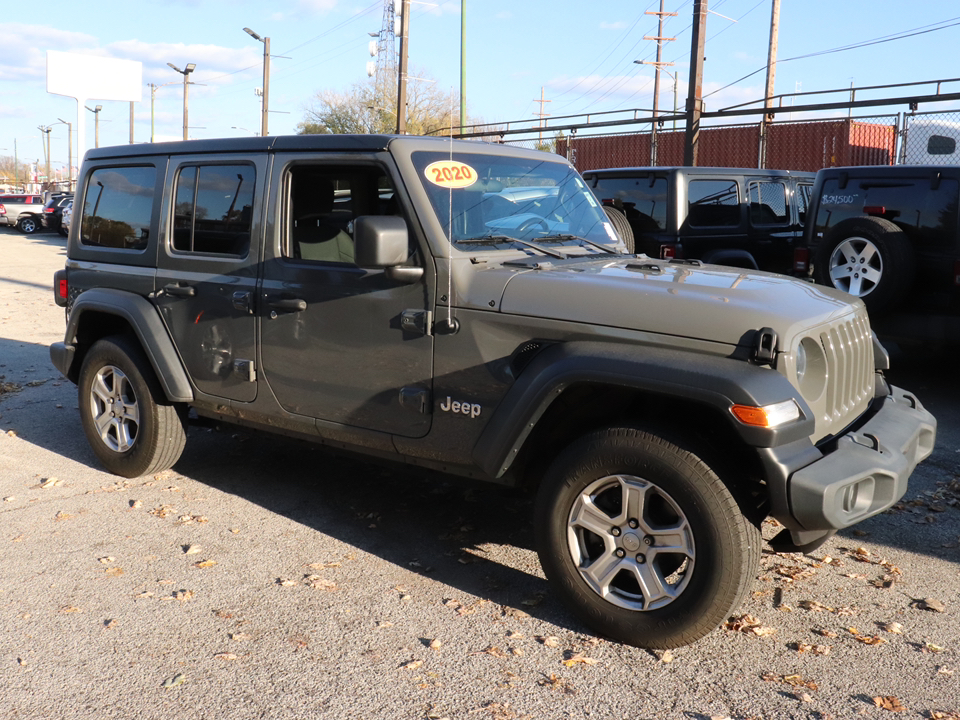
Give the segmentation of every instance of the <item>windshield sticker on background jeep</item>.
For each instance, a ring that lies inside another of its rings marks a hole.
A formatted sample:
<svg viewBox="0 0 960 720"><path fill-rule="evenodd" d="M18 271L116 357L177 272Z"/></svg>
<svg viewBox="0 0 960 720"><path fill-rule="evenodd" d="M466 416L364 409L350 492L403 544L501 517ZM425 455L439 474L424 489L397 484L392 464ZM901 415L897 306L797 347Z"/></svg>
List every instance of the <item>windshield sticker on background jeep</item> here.
<svg viewBox="0 0 960 720"><path fill-rule="evenodd" d="M440 409L445 412L451 412L455 414L462 414L467 415L472 419L478 417L481 413L482 408L479 404L459 401L452 401L451 397L447 396L446 401L439 404Z"/></svg>
<svg viewBox="0 0 960 720"><path fill-rule="evenodd" d="M470 166L461 162L451 160L435 161L424 169L424 174L428 181L441 187L450 188L464 188L474 184L477 179L477 172Z"/></svg>
<svg viewBox="0 0 960 720"><path fill-rule="evenodd" d="M821 205L852 205L858 202L859 198L859 194L824 194L821 199Z"/></svg>

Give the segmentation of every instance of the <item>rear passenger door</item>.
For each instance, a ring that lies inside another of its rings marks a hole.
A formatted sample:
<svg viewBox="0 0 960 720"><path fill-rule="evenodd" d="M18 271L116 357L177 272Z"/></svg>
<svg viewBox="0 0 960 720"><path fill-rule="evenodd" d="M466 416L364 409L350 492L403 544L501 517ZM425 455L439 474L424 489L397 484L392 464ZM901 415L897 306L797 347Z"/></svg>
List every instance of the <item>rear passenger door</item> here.
<svg viewBox="0 0 960 720"><path fill-rule="evenodd" d="M215 397L251 403L257 396L256 329L256 290L259 261L263 188L267 172L266 155L251 154L246 156L210 155L172 157L166 177L157 268L156 301L187 369L199 392Z"/></svg>

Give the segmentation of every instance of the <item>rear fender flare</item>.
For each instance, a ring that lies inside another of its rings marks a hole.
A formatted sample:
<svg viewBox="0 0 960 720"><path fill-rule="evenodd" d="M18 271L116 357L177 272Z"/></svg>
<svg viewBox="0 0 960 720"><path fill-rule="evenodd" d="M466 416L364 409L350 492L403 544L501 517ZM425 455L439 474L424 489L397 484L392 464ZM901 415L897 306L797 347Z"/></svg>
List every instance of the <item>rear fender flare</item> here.
<svg viewBox="0 0 960 720"><path fill-rule="evenodd" d="M85 291L78 296L71 311L65 336L67 348L76 347L76 341L84 314L91 311L117 316L126 321L136 335L156 374L168 399L173 402L188 402L194 400L194 393L187 373L156 307L140 295L115 289L99 288ZM58 368L68 377L73 377L72 371L77 370L75 364L83 360L74 353L68 352L64 367Z"/></svg>

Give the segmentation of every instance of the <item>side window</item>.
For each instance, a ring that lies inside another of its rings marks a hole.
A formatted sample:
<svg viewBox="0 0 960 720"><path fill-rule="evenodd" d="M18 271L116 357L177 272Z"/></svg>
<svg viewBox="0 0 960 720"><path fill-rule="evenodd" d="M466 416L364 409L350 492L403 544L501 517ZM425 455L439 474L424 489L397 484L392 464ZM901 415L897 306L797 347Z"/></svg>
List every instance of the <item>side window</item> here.
<svg viewBox="0 0 960 720"><path fill-rule="evenodd" d="M795 191L795 201L797 208L798 220L801 224L805 223L811 195L812 185L808 184L798 184Z"/></svg>
<svg viewBox="0 0 960 720"><path fill-rule="evenodd" d="M951 137L939 135L933 135L928 139L927 152L931 155L951 155L956 153L956 140Z"/></svg>
<svg viewBox="0 0 960 720"><path fill-rule="evenodd" d="M254 196L255 168L249 165L200 165L181 167L174 190L173 247L176 251L244 257L249 249Z"/></svg>
<svg viewBox="0 0 960 720"><path fill-rule="evenodd" d="M751 225L776 225L787 224L789 220L786 203L786 189L784 184L780 182L774 182L750 181L748 188L750 206L749 211Z"/></svg>
<svg viewBox="0 0 960 720"><path fill-rule="evenodd" d="M143 250L148 244L156 180L156 169L152 166L134 167L98 168L92 172L87 183L81 220L80 242L85 245Z"/></svg>
<svg viewBox="0 0 960 720"><path fill-rule="evenodd" d="M740 222L740 200L736 181L718 180L690 180L688 187L688 221L691 226L715 227L720 226L738 226Z"/></svg>
<svg viewBox="0 0 960 720"><path fill-rule="evenodd" d="M599 178L593 192L603 203L622 209L635 232L653 232L665 230L667 222L667 179L662 176L652 178L648 177L631 178L605 177Z"/></svg>
<svg viewBox="0 0 960 720"><path fill-rule="evenodd" d="M289 259L313 262L354 265L353 222L358 216L400 214L389 179L381 169L373 167L294 165L286 176L289 189L285 223L286 232L283 253Z"/></svg>

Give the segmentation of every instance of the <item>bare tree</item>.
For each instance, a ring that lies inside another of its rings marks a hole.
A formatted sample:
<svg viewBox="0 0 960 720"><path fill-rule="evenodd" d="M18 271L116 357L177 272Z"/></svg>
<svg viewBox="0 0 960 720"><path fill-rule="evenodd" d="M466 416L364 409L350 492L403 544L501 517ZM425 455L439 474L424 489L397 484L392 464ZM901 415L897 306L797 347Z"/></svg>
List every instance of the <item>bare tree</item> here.
<svg viewBox="0 0 960 720"><path fill-rule="evenodd" d="M30 163L16 162L14 156L0 156L0 185L9 186L14 186L18 184L18 178L20 186L31 178Z"/></svg>
<svg viewBox="0 0 960 720"><path fill-rule="evenodd" d="M317 92L305 109L304 119L298 126L298 134L351 133L394 133L396 128L396 88L378 95L374 82L356 82L347 93L326 90ZM415 135L437 134L437 131L457 125L459 118L459 98L456 91L442 92L430 77L410 77L407 93L407 133Z"/></svg>

